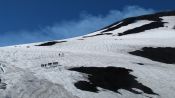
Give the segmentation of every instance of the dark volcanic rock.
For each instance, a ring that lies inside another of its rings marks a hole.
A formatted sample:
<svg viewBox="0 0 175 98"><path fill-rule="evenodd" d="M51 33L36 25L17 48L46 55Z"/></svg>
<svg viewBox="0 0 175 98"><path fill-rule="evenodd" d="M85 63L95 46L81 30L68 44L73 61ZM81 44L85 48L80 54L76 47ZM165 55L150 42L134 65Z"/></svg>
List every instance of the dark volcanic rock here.
<svg viewBox="0 0 175 98"><path fill-rule="evenodd" d="M145 65L142 63L136 63L139 65Z"/></svg>
<svg viewBox="0 0 175 98"><path fill-rule="evenodd" d="M132 52L129 52L130 54L143 57L151 59L151 60L160 62L170 64L175 64L175 48L167 47L161 47L155 48L149 47L145 47L141 50L137 50Z"/></svg>
<svg viewBox="0 0 175 98"><path fill-rule="evenodd" d="M39 45L34 45L37 46L51 46L56 44L59 43L68 42L66 41L52 41L44 43L43 43Z"/></svg>
<svg viewBox="0 0 175 98"><path fill-rule="evenodd" d="M92 92L96 92L100 91L96 88L98 87L119 93L118 90L120 89L124 89L136 94L140 94L143 93L133 89L134 88L138 89L148 94L152 94L156 95L150 88L137 81L135 76L134 76L129 73L133 71L132 70L119 67L75 67L68 70L84 73L88 75L88 78L89 82L85 81L79 81L74 84L77 88L83 90Z"/></svg>
<svg viewBox="0 0 175 98"><path fill-rule="evenodd" d="M88 36L83 36L83 38L93 37L103 35L112 35L114 33L101 33L97 34Z"/></svg>
<svg viewBox="0 0 175 98"><path fill-rule="evenodd" d="M122 33L119 33L118 36L126 35L131 34L133 34L141 32L148 30L157 28L162 27L164 27L164 22L153 22L149 24L148 24L138 27L137 27L133 29L128 30Z"/></svg>
<svg viewBox="0 0 175 98"><path fill-rule="evenodd" d="M105 34L100 34L102 33L98 34L87 36L83 36L83 38L85 38L97 36L103 35Z"/></svg>

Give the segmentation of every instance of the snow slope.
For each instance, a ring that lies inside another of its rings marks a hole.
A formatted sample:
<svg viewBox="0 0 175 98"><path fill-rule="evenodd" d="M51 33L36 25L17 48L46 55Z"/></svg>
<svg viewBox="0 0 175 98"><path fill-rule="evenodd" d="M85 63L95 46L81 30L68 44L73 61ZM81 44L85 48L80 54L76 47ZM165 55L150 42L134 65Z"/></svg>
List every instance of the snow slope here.
<svg viewBox="0 0 175 98"><path fill-rule="evenodd" d="M0 98L174 98L175 96L175 56L175 10L170 12L164 12L148 15L128 18L113 24L96 32L86 35L69 39L44 42L4 47L0 48ZM47 64L44 68L41 64ZM53 62L57 62L58 64L53 65Z"/></svg>

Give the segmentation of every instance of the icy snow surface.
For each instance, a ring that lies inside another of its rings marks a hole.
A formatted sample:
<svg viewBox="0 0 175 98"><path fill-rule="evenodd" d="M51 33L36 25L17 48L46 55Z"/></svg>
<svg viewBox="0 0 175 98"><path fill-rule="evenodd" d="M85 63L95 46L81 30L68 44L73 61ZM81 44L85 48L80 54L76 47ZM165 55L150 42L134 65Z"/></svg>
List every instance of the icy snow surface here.
<svg viewBox="0 0 175 98"><path fill-rule="evenodd" d="M167 14L149 15L155 19L139 18L135 21L111 31L106 31L109 27L90 34L74 38L56 41L44 42L4 47L0 47L0 98L175 98L175 66L174 62L175 50L175 12L170 12L171 14L165 13ZM151 24L152 22L156 22L158 26L160 22L163 26L153 28L145 30L143 30L142 26ZM131 34L127 34L120 36L117 34L136 28L144 31ZM124 20L110 27L114 27L128 20ZM167 63L165 57L169 57L172 61ZM150 57L156 57L159 56L159 60ZM152 49L151 51L143 50L145 49ZM167 53L167 49L172 49ZM46 66L41 66L42 64L46 64ZM155 51L157 53L151 53ZM56 62L54 66L53 62Z"/></svg>

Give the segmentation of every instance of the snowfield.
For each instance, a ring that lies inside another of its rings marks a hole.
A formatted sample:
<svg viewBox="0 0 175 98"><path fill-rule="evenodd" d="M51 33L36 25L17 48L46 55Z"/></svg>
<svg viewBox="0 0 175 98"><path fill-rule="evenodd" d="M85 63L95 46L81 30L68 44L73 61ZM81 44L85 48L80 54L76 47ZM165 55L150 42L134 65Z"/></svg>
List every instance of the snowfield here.
<svg viewBox="0 0 175 98"><path fill-rule="evenodd" d="M175 25L175 11L170 12L164 12L148 15L128 18L113 24L96 32L86 35L68 39L19 45L4 47L0 47L0 98L175 98ZM43 67L42 64L46 64L47 67ZM52 62L59 62L55 63Z"/></svg>

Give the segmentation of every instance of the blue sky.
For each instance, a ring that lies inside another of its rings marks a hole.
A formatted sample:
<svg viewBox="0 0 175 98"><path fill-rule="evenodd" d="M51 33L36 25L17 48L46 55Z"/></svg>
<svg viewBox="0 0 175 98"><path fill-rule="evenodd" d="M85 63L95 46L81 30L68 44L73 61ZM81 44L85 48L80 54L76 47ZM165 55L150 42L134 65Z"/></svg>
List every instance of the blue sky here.
<svg viewBox="0 0 175 98"><path fill-rule="evenodd" d="M18 44L28 43L42 41L53 40L67 38L81 35L89 33L97 30L112 23L120 20L124 18L132 16L136 16L146 14L160 11L173 10L175 9L175 0L0 0L0 46L4 46Z"/></svg>

